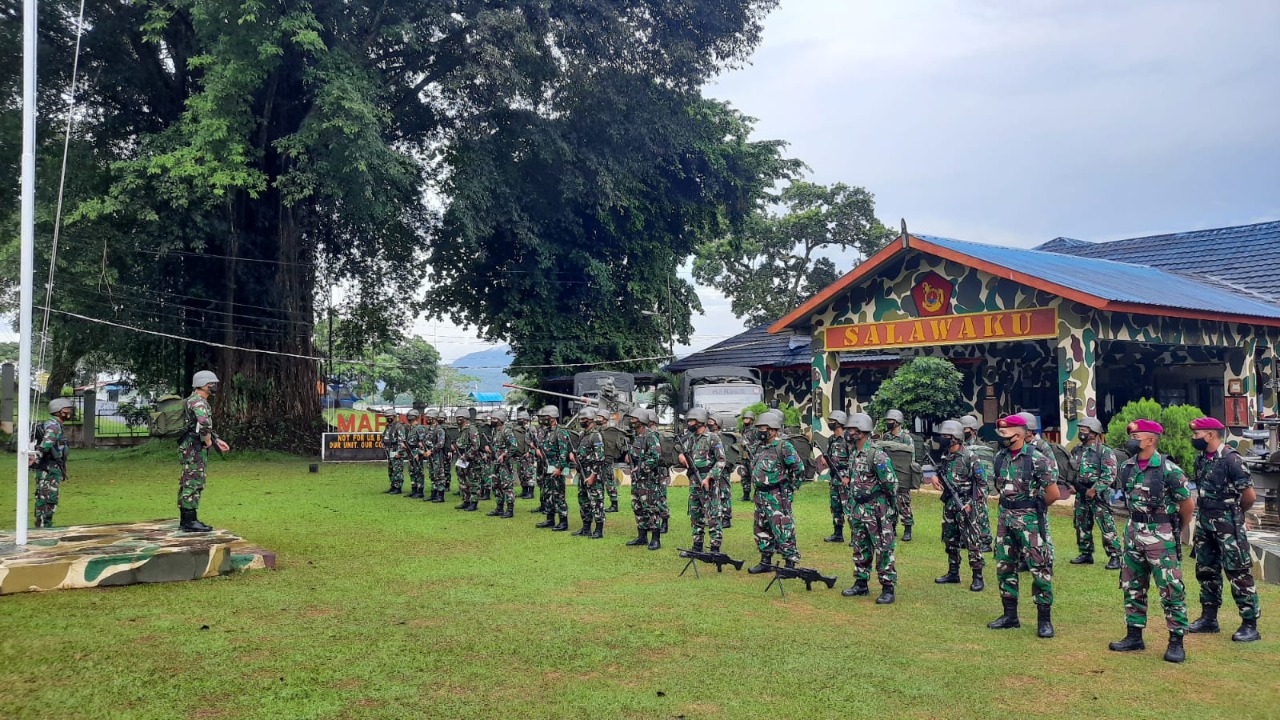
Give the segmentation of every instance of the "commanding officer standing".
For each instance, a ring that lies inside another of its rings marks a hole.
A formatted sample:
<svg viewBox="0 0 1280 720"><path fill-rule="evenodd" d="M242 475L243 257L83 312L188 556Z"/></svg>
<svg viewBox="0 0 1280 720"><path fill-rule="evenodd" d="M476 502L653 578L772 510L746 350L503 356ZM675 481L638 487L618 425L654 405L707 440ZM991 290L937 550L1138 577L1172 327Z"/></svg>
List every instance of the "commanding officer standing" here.
<svg viewBox="0 0 1280 720"><path fill-rule="evenodd" d="M1184 472L1170 459L1157 452L1157 444L1164 427L1154 421L1140 419L1128 424L1129 439L1125 449L1132 454L1120 470L1120 479L1130 514L1123 537L1120 585L1123 591L1127 630L1126 638L1108 645L1111 651L1125 652L1146 649L1142 635L1147 619L1147 594L1153 579L1159 591L1169 633L1169 640L1164 660L1178 664L1185 660L1183 636L1187 628L1185 596L1180 564L1181 556L1180 533L1192 520L1193 505Z"/></svg>
<svg viewBox="0 0 1280 720"><path fill-rule="evenodd" d="M898 480L888 455L870 441L875 424L870 415L854 412L846 418L850 452L850 467L843 481L849 500L847 515L851 524L855 584L841 593L847 597L869 595L868 582L873 561L882 589L876 604L894 603L896 582L894 502L897 496Z"/></svg>
<svg viewBox="0 0 1280 720"><path fill-rule="evenodd" d="M1053 557L1053 546L1047 523L1047 507L1059 498L1056 462L1029 444L1026 419L1013 414L1001 419L997 424L1001 447L994 461L995 483L1000 495L995 551L996 571L1004 614L987 625L992 629L1009 629L1021 627L1018 615L1019 579L1017 570L1019 558L1026 561L1033 580L1032 595L1038 611L1038 635L1042 638L1053 638L1054 630L1051 622Z"/></svg>
<svg viewBox="0 0 1280 720"><path fill-rule="evenodd" d="M658 509L656 493L657 475L661 452L660 441L657 434L648 429L646 410L637 406L626 414L634 435L628 455L631 467L632 505L639 535L625 544L631 546L647 545L652 550L660 549L660 535L661 519ZM651 532L654 539L647 538Z"/></svg>
<svg viewBox="0 0 1280 720"><path fill-rule="evenodd" d="M835 543L844 541L845 510L848 504L848 486L846 482L851 452L845 433L846 414L838 410L830 412L827 418L828 429L831 433L826 454L827 459L831 466L828 468L829 480L829 506L832 517L833 531L832 535L824 538L824 542Z"/></svg>
<svg viewBox="0 0 1280 720"><path fill-rule="evenodd" d="M972 576L970 591L978 592L984 589L982 552L985 548L981 535L981 523L977 518L987 513L983 468L972 450L963 444L963 428L958 421L948 420L940 424L937 435L940 449L944 454L937 469L939 477L932 480L933 487L942 492L943 511L942 538L948 559L948 572L934 581L939 584L959 584L960 548L966 548ZM952 495L949 488L954 489L959 496Z"/></svg>
<svg viewBox="0 0 1280 720"><path fill-rule="evenodd" d="M782 554L786 567L795 567L800 557L797 547L793 517L784 496L789 478L803 464L792 445L778 437L783 423L781 414L765 413L757 422L765 436L753 459L751 472L755 497L754 533L761 555L761 561L747 571L752 574L768 572L772 567L772 557L775 552Z"/></svg>
<svg viewBox="0 0 1280 720"><path fill-rule="evenodd" d="M52 528L54 514L58 506L60 485L65 478L68 449L63 424L71 419L74 411L73 401L59 397L49 402L48 406L51 417L42 423L38 432L38 444L34 453L28 455L28 464L35 467L35 528Z"/></svg>
<svg viewBox="0 0 1280 720"><path fill-rule="evenodd" d="M222 454L230 450L229 445L213 432L212 412L208 401L217 394L219 387L218 377L212 372L205 370L193 374L193 392L186 400L186 409L188 420L188 430L179 440L179 453L182 469L178 498L181 519L179 529L190 532L207 532L214 529L198 520L198 510L206 479L207 452L209 447L216 447Z"/></svg>
<svg viewBox="0 0 1280 720"><path fill-rule="evenodd" d="M559 407L549 405L542 408L537 414L543 433L539 450L546 465L546 500L545 504L546 520L536 525L537 528L550 528L554 531L568 531L568 512L565 490L566 475L571 467L570 455L572 446L568 431L559 426Z"/></svg>
<svg viewBox="0 0 1280 720"><path fill-rule="evenodd" d="M1076 493L1073 519L1076 532L1079 555L1070 561L1071 564L1093 564L1093 527L1095 519L1101 534L1102 544L1109 559L1105 569L1114 570L1120 569L1119 540L1108 497L1119 469L1114 451L1103 442L1105 431L1097 418L1087 417L1079 421L1078 444L1071 452L1077 468Z"/></svg>
<svg viewBox="0 0 1280 720"><path fill-rule="evenodd" d="M495 509L486 515L495 517L513 518L517 473L514 462L518 447L517 438L507 422L507 410L497 409L489 414L495 428L491 443L495 476L494 494L496 501Z"/></svg>
<svg viewBox="0 0 1280 720"><path fill-rule="evenodd" d="M1200 583L1201 617L1188 627L1191 633L1219 633L1217 614L1222 602L1222 579L1224 572L1243 624L1232 637L1233 642L1251 642L1261 639L1256 624L1260 614L1258 594L1252 572L1252 558L1244 526L1244 514L1257 500L1251 477L1236 450L1223 442L1224 424L1213 418L1200 418L1189 423L1193 434L1192 444L1200 454L1195 461L1195 477L1198 495L1196 503L1197 518L1193 540L1197 579Z"/></svg>
<svg viewBox="0 0 1280 720"><path fill-rule="evenodd" d="M404 460L405 428L398 421L398 416L393 408L388 408L383 413L386 423L381 439L382 445L387 453L390 488L383 494L401 494L404 476Z"/></svg>
<svg viewBox="0 0 1280 720"><path fill-rule="evenodd" d="M426 428L420 424L420 412L416 409L411 409L406 414L407 424L404 431L405 443L411 487L411 492L405 497L415 499L424 497L424 489L425 479L423 467L425 456Z"/></svg>
<svg viewBox="0 0 1280 720"><path fill-rule="evenodd" d="M898 482L895 501L896 517L895 524L900 521L903 526L902 542L910 542L913 538L913 526L914 522L911 504L911 491L910 482ZM897 409L891 409L886 414L884 420L885 431L879 439L886 442L895 442L908 446L913 456L915 450L914 439L911 435L903 426L905 419L903 413Z"/></svg>
<svg viewBox="0 0 1280 720"><path fill-rule="evenodd" d="M686 419L692 442L688 452L680 455L680 462L688 468L689 486L688 511L692 528L693 551L701 552L704 548L704 533L710 534L713 552L719 551L722 540L722 514L717 474L725 461L722 449L717 453L717 439L707 427L709 417L707 411L699 406L687 412Z"/></svg>

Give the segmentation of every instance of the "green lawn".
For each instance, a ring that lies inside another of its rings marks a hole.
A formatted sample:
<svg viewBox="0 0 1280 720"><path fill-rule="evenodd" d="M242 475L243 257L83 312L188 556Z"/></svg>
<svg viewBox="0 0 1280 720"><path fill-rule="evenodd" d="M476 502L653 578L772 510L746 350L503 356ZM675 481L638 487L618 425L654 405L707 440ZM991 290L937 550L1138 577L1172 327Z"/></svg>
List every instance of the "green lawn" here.
<svg viewBox="0 0 1280 720"><path fill-rule="evenodd" d="M687 541L687 526L678 510L661 553L622 546L633 530L629 509L610 515L604 541L536 529L526 500L514 520L501 520L430 504L382 495L386 473L376 465L326 466L312 476L303 460L261 456L234 461L213 460L201 518L278 552L278 569L197 582L0 597L0 718L789 718L1188 717L1276 718L1280 711L1280 625L1275 620L1280 591L1263 588L1262 642L1244 647L1229 641L1236 616L1224 612L1225 635L1188 637L1185 666L1163 663L1164 635L1157 620L1145 654L1108 653L1106 643L1124 635L1115 573L1065 563L1074 553L1067 516L1055 511L1053 522L1059 541L1055 640L1037 640L1031 621L1018 631L988 631L984 625L1000 612L991 569L986 593L931 582L946 569L938 538L938 497L917 496L918 540L898 547L899 602L888 607L838 594L851 583L849 548L820 542L830 530L825 487L804 487L796 502L804 563L841 576L835 591L791 584L786 598L762 593L768 578L732 572L681 577L675 547ZM174 517L177 454L164 447L74 453L57 520L60 525ZM725 544L735 557L756 561L742 508ZM0 504L12 518L12 482L0 486ZM683 507L685 491L671 490L672 508ZM1028 598L1023 601L1023 618L1035 620Z"/></svg>

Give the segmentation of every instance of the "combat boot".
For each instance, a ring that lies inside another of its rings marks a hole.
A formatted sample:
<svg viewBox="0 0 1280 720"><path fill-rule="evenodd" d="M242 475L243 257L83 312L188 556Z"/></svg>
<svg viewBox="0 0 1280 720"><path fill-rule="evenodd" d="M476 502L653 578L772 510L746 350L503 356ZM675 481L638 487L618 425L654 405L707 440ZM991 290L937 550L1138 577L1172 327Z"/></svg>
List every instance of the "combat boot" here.
<svg viewBox="0 0 1280 720"><path fill-rule="evenodd" d="M1121 563L1120 559L1118 555L1112 555L1109 559L1107 564L1103 567L1108 570L1119 570L1121 567Z"/></svg>
<svg viewBox="0 0 1280 720"><path fill-rule="evenodd" d="M625 543L626 546L640 546L648 544L647 531L642 529L639 529L637 537Z"/></svg>
<svg viewBox="0 0 1280 720"><path fill-rule="evenodd" d="M1202 605L1202 612L1201 617L1192 622L1188 627L1188 632L1193 633L1216 633L1220 632L1220 628L1217 617L1218 611L1218 606L1210 605Z"/></svg>
<svg viewBox="0 0 1280 720"><path fill-rule="evenodd" d="M650 534L650 541L646 548L652 551L661 549L660 537L661 533L656 531Z"/></svg>
<svg viewBox="0 0 1280 720"><path fill-rule="evenodd" d="M842 519L837 521L833 521L833 534L825 538L824 537L824 542L831 543L844 542L844 537L843 530L844 524Z"/></svg>
<svg viewBox="0 0 1280 720"><path fill-rule="evenodd" d="M514 514L514 509L513 504L507 507L501 515L497 516L502 519L509 519L513 518Z"/></svg>
<svg viewBox="0 0 1280 720"><path fill-rule="evenodd" d="M1183 635L1170 631L1168 645L1163 659L1167 662L1174 663L1181 663L1185 661L1185 650L1183 644Z"/></svg>
<svg viewBox="0 0 1280 720"><path fill-rule="evenodd" d="M487 501L491 499L491 489L487 488L482 488L480 498L478 498L482 501Z"/></svg>
<svg viewBox="0 0 1280 720"><path fill-rule="evenodd" d="M1075 565L1090 564L1094 564L1094 560L1092 554L1086 553L1081 553L1081 554L1069 561L1069 563Z"/></svg>
<svg viewBox="0 0 1280 720"><path fill-rule="evenodd" d="M961 582L959 574L959 557L948 557L948 572L942 576L935 579L935 584L958 584Z"/></svg>
<svg viewBox="0 0 1280 720"><path fill-rule="evenodd" d="M551 529L554 531L568 531L569 527L567 514L563 515L559 515L559 522Z"/></svg>
<svg viewBox="0 0 1280 720"><path fill-rule="evenodd" d="M751 501L751 491L749 486L744 485L741 500L746 501Z"/></svg>
<svg viewBox="0 0 1280 720"><path fill-rule="evenodd" d="M723 519L722 524L722 529L728 529L732 527L731 518L727 518Z"/></svg>
<svg viewBox="0 0 1280 720"><path fill-rule="evenodd" d="M471 501L464 499L463 502L456 506L455 505L455 510L467 510L469 507Z"/></svg>
<svg viewBox="0 0 1280 720"><path fill-rule="evenodd" d="M796 560L792 559L788 559L784 561L784 566L787 568L796 568L797 564Z"/></svg>
<svg viewBox="0 0 1280 720"><path fill-rule="evenodd" d="M435 498L433 502L438 504L442 504L446 502L445 497L445 490L440 490L436 492Z"/></svg>
<svg viewBox="0 0 1280 720"><path fill-rule="evenodd" d="M875 602L877 604L892 604L895 600L894 585L890 584L882 584L882 592Z"/></svg>
<svg viewBox="0 0 1280 720"><path fill-rule="evenodd" d="M590 539L599 539L603 538L603 531L604 525L603 521L595 522L595 528L589 536Z"/></svg>
<svg viewBox="0 0 1280 720"><path fill-rule="evenodd" d="M984 590L985 586L982 570L976 570L972 572L972 581L969 590L972 592L980 592Z"/></svg>
<svg viewBox="0 0 1280 720"><path fill-rule="evenodd" d="M34 528L44 528L45 524L44 518L40 516L36 516L34 524Z"/></svg>
<svg viewBox="0 0 1280 720"><path fill-rule="evenodd" d="M853 586L841 592L844 597L864 596L869 594L868 581L864 579L858 579Z"/></svg>
<svg viewBox="0 0 1280 720"><path fill-rule="evenodd" d="M544 521L535 525L535 528L553 528L556 524L556 520L555 513L546 513L546 517Z"/></svg>
<svg viewBox="0 0 1280 720"><path fill-rule="evenodd" d="M1260 633L1257 629L1257 623L1256 619L1244 619L1241 626L1232 636L1232 641L1239 642L1253 642L1261 639ZM49 523L45 525L48 527Z"/></svg>
<svg viewBox="0 0 1280 720"><path fill-rule="evenodd" d="M913 539L913 525L904 525L904 531L901 540L904 542L911 542Z"/></svg>
<svg viewBox="0 0 1280 720"><path fill-rule="evenodd" d="M669 532L669 518L663 518L661 525L661 532L665 534Z"/></svg>
<svg viewBox="0 0 1280 720"><path fill-rule="evenodd" d="M704 544L704 538L700 535L693 539L692 550L696 552L703 552Z"/></svg>
<svg viewBox="0 0 1280 720"><path fill-rule="evenodd" d="M761 558L758 564L748 569L748 574L761 574L772 570L772 553L761 553Z"/></svg>
<svg viewBox="0 0 1280 720"><path fill-rule="evenodd" d="M571 536L578 537L588 537L591 533L591 522L583 518L581 529L572 533Z"/></svg>
<svg viewBox="0 0 1280 720"><path fill-rule="evenodd" d="M1127 633L1125 638L1119 641L1109 643L1109 650L1119 652L1128 652L1145 650L1145 644L1143 640L1143 627L1127 626Z"/></svg>
<svg viewBox="0 0 1280 720"><path fill-rule="evenodd" d="M1013 629L1020 628L1020 622L1018 616L1018 602L1016 598L1002 598L1003 615L987 625L988 628L997 630L1004 629Z"/></svg>
<svg viewBox="0 0 1280 720"><path fill-rule="evenodd" d="M495 509L487 513L486 512L486 516L493 517L497 517L501 515L503 511L504 506L504 502L500 502L496 505Z"/></svg>
<svg viewBox="0 0 1280 720"><path fill-rule="evenodd" d="M1038 604L1037 607L1037 633L1039 638L1053 638L1055 633L1051 620L1051 605L1045 604Z"/></svg>
<svg viewBox="0 0 1280 720"><path fill-rule="evenodd" d="M388 489L382 494L399 494L400 491L399 491L393 486Z"/></svg>
<svg viewBox="0 0 1280 720"><path fill-rule="evenodd" d="M610 513L615 513L619 512L619 508L617 499L615 498L611 500L611 505L604 511Z"/></svg>

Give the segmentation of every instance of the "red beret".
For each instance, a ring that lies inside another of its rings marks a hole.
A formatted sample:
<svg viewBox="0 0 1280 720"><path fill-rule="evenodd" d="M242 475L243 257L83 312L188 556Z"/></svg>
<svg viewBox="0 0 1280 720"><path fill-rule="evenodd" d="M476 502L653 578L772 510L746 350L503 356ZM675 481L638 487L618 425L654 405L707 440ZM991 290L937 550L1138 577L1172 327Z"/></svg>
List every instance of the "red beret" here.
<svg viewBox="0 0 1280 720"><path fill-rule="evenodd" d="M1010 415L1000 419L997 423L997 428L1026 427L1027 423L1025 418L1018 415Z"/></svg>
<svg viewBox="0 0 1280 720"><path fill-rule="evenodd" d="M1225 426L1215 418L1207 417L1203 417L1192 420L1189 424L1191 430L1226 430Z"/></svg>
<svg viewBox="0 0 1280 720"><path fill-rule="evenodd" d="M1163 427L1158 423L1154 421L1145 419L1139 419L1130 423L1127 427L1127 433L1144 432L1158 434L1163 434Z"/></svg>

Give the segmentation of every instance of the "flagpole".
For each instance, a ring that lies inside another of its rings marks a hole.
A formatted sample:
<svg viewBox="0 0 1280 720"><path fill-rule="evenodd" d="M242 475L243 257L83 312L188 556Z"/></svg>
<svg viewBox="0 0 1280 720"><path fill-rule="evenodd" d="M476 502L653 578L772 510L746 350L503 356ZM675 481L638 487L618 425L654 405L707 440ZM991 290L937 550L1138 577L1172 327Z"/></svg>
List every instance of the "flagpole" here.
<svg viewBox="0 0 1280 720"><path fill-rule="evenodd" d="M32 301L33 296L35 192L36 76L37 0L24 0L23 27L24 48L23 55L23 105L22 128L19 330L17 456L16 538L17 545L26 545L28 538L28 518L27 507L29 492L28 447L30 442L31 414Z"/></svg>

